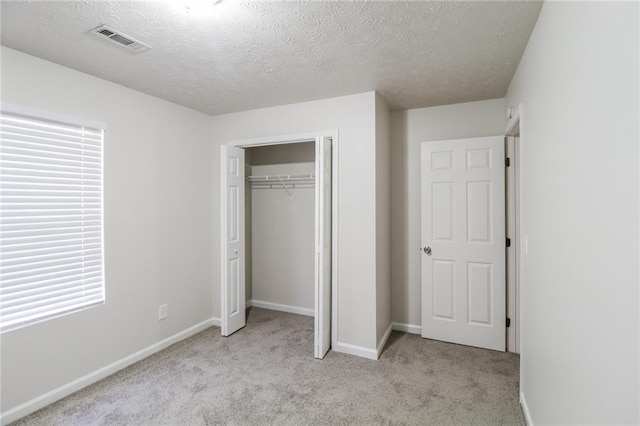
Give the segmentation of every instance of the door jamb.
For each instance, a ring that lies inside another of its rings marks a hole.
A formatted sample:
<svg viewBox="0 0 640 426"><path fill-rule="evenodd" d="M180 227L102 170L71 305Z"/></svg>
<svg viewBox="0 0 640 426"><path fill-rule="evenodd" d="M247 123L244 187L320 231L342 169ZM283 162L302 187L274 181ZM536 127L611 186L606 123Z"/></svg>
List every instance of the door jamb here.
<svg viewBox="0 0 640 426"><path fill-rule="evenodd" d="M513 255L514 262L507 261L507 265L512 264L516 273L507 275L508 283L508 294L514 294L514 298L509 297L508 304L508 314L514 331L508 330L508 352L521 353L522 343L522 309L523 257L526 251L526 237L523 232L523 202L522 179L523 139L522 131L524 106L521 102L518 108L512 107L507 108L508 115L505 133L509 155L511 162L512 172L507 172L508 179L513 179L513 194L507 197L507 221L516 219L512 231L514 235L508 235L512 241L511 248ZM513 212L514 218L508 218L509 212ZM515 142L514 137L519 139ZM511 276L516 280L510 279Z"/></svg>
<svg viewBox="0 0 640 426"><path fill-rule="evenodd" d="M258 138L241 139L228 141L225 145L243 148L260 147L274 145L309 142L315 142L317 137L329 137L332 141L332 180L331 185L332 197L331 229L332 234L331 253L332 270L331 275L331 340L332 344L338 341L337 337L338 311L338 234L339 224L338 193L339 189L338 170L339 147L338 140L338 130L334 131L323 131ZM221 297L220 304L224 303ZM221 240L221 251L223 242ZM221 286L225 284L221 281ZM221 317L221 322L225 319Z"/></svg>

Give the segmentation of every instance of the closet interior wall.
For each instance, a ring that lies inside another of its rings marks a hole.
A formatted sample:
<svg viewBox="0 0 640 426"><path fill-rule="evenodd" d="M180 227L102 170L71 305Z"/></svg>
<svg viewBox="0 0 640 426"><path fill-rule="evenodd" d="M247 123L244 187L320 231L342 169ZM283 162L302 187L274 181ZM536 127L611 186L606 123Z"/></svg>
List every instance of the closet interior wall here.
<svg viewBox="0 0 640 426"><path fill-rule="evenodd" d="M247 252L246 291L247 305L287 311L314 316L314 289L315 197L313 180L295 183L296 181L275 182L270 180L268 185L261 182L250 181L249 176L310 175L315 174L315 142L305 142L252 148L246 149L246 232Z"/></svg>

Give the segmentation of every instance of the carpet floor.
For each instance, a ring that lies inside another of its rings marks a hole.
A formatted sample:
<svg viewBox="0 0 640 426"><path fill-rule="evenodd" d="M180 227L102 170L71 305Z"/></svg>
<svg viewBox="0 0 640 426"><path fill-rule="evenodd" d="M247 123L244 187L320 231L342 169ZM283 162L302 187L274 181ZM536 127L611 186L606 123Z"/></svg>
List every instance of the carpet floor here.
<svg viewBox="0 0 640 426"><path fill-rule="evenodd" d="M393 332L380 359L375 361L330 351L322 361L313 359L313 318L262 309L251 308L246 327L230 337L221 337L219 328L213 327L176 344L14 423L14 425L265 425L403 424L412 425L523 425L524 420L518 400L519 356L440 342L400 332Z"/></svg>

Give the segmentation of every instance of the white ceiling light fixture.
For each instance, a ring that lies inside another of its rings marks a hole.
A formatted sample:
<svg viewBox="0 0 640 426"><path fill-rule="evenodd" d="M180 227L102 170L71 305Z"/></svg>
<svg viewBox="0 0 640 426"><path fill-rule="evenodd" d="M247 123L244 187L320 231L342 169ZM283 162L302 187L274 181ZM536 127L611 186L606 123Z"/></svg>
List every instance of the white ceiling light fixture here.
<svg viewBox="0 0 640 426"><path fill-rule="evenodd" d="M187 0L183 1L184 9L185 13L192 15L203 15L211 12L212 8L223 0Z"/></svg>

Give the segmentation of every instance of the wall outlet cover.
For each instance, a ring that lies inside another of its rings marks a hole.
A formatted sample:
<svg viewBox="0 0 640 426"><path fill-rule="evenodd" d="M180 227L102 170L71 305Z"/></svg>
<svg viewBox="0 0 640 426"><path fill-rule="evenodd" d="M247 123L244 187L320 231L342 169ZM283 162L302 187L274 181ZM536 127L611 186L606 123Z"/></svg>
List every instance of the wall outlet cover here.
<svg viewBox="0 0 640 426"><path fill-rule="evenodd" d="M166 319L168 316L168 304L163 304L159 306L158 315L158 319L161 320Z"/></svg>

